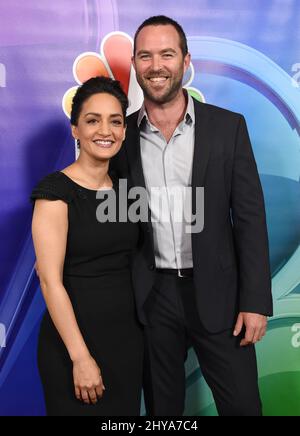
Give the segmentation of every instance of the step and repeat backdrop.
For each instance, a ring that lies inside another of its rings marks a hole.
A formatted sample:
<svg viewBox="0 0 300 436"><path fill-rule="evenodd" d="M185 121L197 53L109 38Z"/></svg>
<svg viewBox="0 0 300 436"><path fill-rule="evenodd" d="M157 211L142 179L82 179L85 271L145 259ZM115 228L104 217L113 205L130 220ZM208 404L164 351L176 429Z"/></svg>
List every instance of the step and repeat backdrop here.
<svg viewBox="0 0 300 436"><path fill-rule="evenodd" d="M266 415L300 415L300 95L300 0L162 0L11 0L0 4L0 257L0 415L45 415L45 408L36 363L36 350L39 325L45 308L34 269L35 260L30 231L32 207L28 198L33 187L40 178L71 163L76 155L67 114L74 89L88 78L100 74L107 74L121 81L130 99L129 113L136 110L142 102L142 96L131 67L132 38L137 27L147 17L159 14L171 16L182 25L187 35L192 64L184 79L184 84L197 99L245 114L263 187L267 212L275 314L269 321L267 336L257 346L260 387ZM191 349L186 364L186 415L216 415L216 410L211 393L204 380Z"/></svg>

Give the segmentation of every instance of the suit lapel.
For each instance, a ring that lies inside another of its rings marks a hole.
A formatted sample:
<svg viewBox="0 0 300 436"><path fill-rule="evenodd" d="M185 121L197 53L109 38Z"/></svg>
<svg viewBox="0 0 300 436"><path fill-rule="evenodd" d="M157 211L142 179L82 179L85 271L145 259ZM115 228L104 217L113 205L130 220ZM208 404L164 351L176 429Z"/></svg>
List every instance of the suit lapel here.
<svg viewBox="0 0 300 436"><path fill-rule="evenodd" d="M211 147L212 130L211 121L211 116L204 104L194 100L195 114L195 132L194 151L192 173L192 212L194 216L197 212L196 201L196 187L205 187L205 176L209 158ZM192 233L192 249L194 266L197 262L195 256L197 252L195 244L197 239L198 239L199 233ZM205 191L204 193L204 203L205 201Z"/></svg>
<svg viewBox="0 0 300 436"><path fill-rule="evenodd" d="M131 178L132 182L132 186L141 187L146 190L145 180L144 177L142 164L140 144L140 130L137 125L138 111L132 115L128 121L128 126L126 140L126 148L130 171ZM152 246L154 251L153 236L153 231L151 221L151 212L148 206L148 223L141 223L144 229L150 236Z"/></svg>
<svg viewBox="0 0 300 436"><path fill-rule="evenodd" d="M145 182L142 165L140 145L140 131L137 125L138 111L130 117L132 118L128 122L128 127L126 139L126 148L130 170L133 186L139 186L145 188Z"/></svg>
<svg viewBox="0 0 300 436"><path fill-rule="evenodd" d="M195 130L194 153L193 157L192 178L192 184L193 188L198 187L204 186L205 177L210 151L211 132L210 127L211 116L205 108L205 104L197 102L198 101L194 100L195 114Z"/></svg>

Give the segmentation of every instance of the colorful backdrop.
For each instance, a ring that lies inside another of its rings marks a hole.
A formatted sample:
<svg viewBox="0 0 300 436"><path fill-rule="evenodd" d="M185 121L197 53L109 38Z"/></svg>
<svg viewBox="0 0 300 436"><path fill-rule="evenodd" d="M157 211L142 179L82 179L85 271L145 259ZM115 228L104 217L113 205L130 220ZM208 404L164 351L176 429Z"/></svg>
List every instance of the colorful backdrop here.
<svg viewBox="0 0 300 436"><path fill-rule="evenodd" d="M121 80L130 97L132 111L141 103L141 96L129 64L132 37L138 25L150 15L165 14L177 19L185 29L194 66L185 78L185 85L200 99L244 114L247 121L265 195L270 246L275 316L270 320L266 338L257 346L260 384L265 415L300 415L300 149L300 0L294 0L152 0L11 0L0 4L0 242L0 415L43 415L45 410L36 362L36 341L44 306L34 268L35 260L30 233L31 207L28 198L35 183L46 174L69 164L74 158L74 146L66 114L70 90L94 72L103 71ZM186 415L215 415L216 411L210 391L204 381L192 350L186 363L187 381Z"/></svg>

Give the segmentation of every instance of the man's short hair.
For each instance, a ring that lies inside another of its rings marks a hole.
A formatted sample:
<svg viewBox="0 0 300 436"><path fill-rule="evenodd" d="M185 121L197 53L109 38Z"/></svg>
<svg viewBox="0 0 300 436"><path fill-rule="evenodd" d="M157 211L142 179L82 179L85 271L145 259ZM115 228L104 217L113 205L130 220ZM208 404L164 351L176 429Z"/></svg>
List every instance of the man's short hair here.
<svg viewBox="0 0 300 436"><path fill-rule="evenodd" d="M168 17L163 15L158 15L160 16L153 16L145 20L138 28L135 34L134 39L134 56L136 52L136 42L138 35L143 28L147 26L170 25L174 27L177 32L179 36L180 42L180 47L182 51L183 56L184 56L188 53L188 49L187 40L185 33L181 25L174 20Z"/></svg>

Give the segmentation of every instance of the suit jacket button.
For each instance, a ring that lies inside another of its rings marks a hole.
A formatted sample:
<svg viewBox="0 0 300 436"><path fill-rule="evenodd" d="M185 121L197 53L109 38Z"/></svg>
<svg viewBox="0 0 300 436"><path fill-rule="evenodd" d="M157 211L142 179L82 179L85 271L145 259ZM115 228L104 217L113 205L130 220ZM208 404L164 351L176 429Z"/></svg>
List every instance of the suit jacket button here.
<svg viewBox="0 0 300 436"><path fill-rule="evenodd" d="M150 264L149 267L150 270L154 270L155 269L155 265L154 264Z"/></svg>

